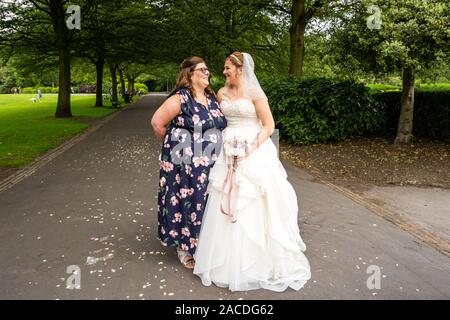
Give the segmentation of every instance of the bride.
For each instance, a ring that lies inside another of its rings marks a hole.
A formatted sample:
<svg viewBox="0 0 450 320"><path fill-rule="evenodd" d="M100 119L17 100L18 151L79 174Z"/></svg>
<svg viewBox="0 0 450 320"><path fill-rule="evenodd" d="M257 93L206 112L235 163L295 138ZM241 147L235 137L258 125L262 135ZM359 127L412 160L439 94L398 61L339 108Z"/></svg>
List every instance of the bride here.
<svg viewBox="0 0 450 320"><path fill-rule="evenodd" d="M274 128L274 122L267 99L254 73L254 61L248 53L235 52L226 58L223 74L226 78L226 85L218 91L218 98L222 111L226 117L229 126L223 131L223 149L209 175L208 198L196 253L194 273L200 277L204 285L208 286L212 283L220 287L226 287L233 291L249 290L262 288L280 292L290 287L296 290L300 290L311 276L309 262L303 252L307 248L299 235L297 198L294 189L287 180L287 175L278 157L276 148L270 138Z"/></svg>

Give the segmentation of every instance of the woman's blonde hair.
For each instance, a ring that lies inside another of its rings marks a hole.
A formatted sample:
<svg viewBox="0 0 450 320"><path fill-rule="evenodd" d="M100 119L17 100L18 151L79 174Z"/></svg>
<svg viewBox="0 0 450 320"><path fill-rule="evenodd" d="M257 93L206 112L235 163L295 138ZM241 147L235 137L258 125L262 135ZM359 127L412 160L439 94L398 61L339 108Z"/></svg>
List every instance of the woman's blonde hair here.
<svg viewBox="0 0 450 320"><path fill-rule="evenodd" d="M192 84L191 78L194 70L197 64L204 63L206 62L203 59L197 56L193 56L185 59L180 65L179 72L177 76L175 87L170 95L171 95L179 88L185 88L189 89L192 95L196 98L196 94ZM213 90L209 86L205 88L205 92L209 95L214 94Z"/></svg>

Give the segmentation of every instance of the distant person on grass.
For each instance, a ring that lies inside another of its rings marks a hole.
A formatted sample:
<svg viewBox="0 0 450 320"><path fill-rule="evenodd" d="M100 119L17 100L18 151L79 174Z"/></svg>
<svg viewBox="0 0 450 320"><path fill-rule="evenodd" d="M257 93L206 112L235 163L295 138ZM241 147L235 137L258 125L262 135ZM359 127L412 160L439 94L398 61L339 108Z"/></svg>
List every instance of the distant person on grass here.
<svg viewBox="0 0 450 320"><path fill-rule="evenodd" d="M42 91L39 89L38 88L37 95L38 93L38 97L40 104L42 101Z"/></svg>

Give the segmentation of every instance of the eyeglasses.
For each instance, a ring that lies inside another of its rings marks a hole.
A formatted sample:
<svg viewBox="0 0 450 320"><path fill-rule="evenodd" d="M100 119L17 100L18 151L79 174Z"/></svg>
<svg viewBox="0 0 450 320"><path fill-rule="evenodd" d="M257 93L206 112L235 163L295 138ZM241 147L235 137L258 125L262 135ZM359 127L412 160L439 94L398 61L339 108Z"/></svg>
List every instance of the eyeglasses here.
<svg viewBox="0 0 450 320"><path fill-rule="evenodd" d="M205 74L210 74L210 70L209 69L205 67L200 67L202 68L195 69L192 71L200 71L204 74L207 75Z"/></svg>

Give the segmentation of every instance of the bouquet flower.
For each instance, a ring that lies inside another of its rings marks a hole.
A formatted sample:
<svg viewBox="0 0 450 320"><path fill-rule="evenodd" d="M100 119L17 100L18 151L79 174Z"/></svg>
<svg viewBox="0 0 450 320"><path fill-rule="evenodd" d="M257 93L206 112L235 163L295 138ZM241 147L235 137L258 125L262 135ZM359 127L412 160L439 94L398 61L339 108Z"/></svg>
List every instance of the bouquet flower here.
<svg viewBox="0 0 450 320"><path fill-rule="evenodd" d="M224 143L224 149L225 155L226 155L235 159L245 157L246 153L246 151L248 148L248 144L247 140L240 137L234 136L234 137L226 139Z"/></svg>
<svg viewBox="0 0 450 320"><path fill-rule="evenodd" d="M235 136L230 138L226 138L224 142L223 149L226 155L232 159L231 164L228 165L228 171L222 187L222 195L220 207L221 213L227 215L230 222L234 223L236 220L232 212L232 201L231 197L233 186L233 175L237 168L238 164L238 159L246 156L249 146L247 140L240 137ZM228 211L226 211L222 203L222 200L226 193Z"/></svg>

